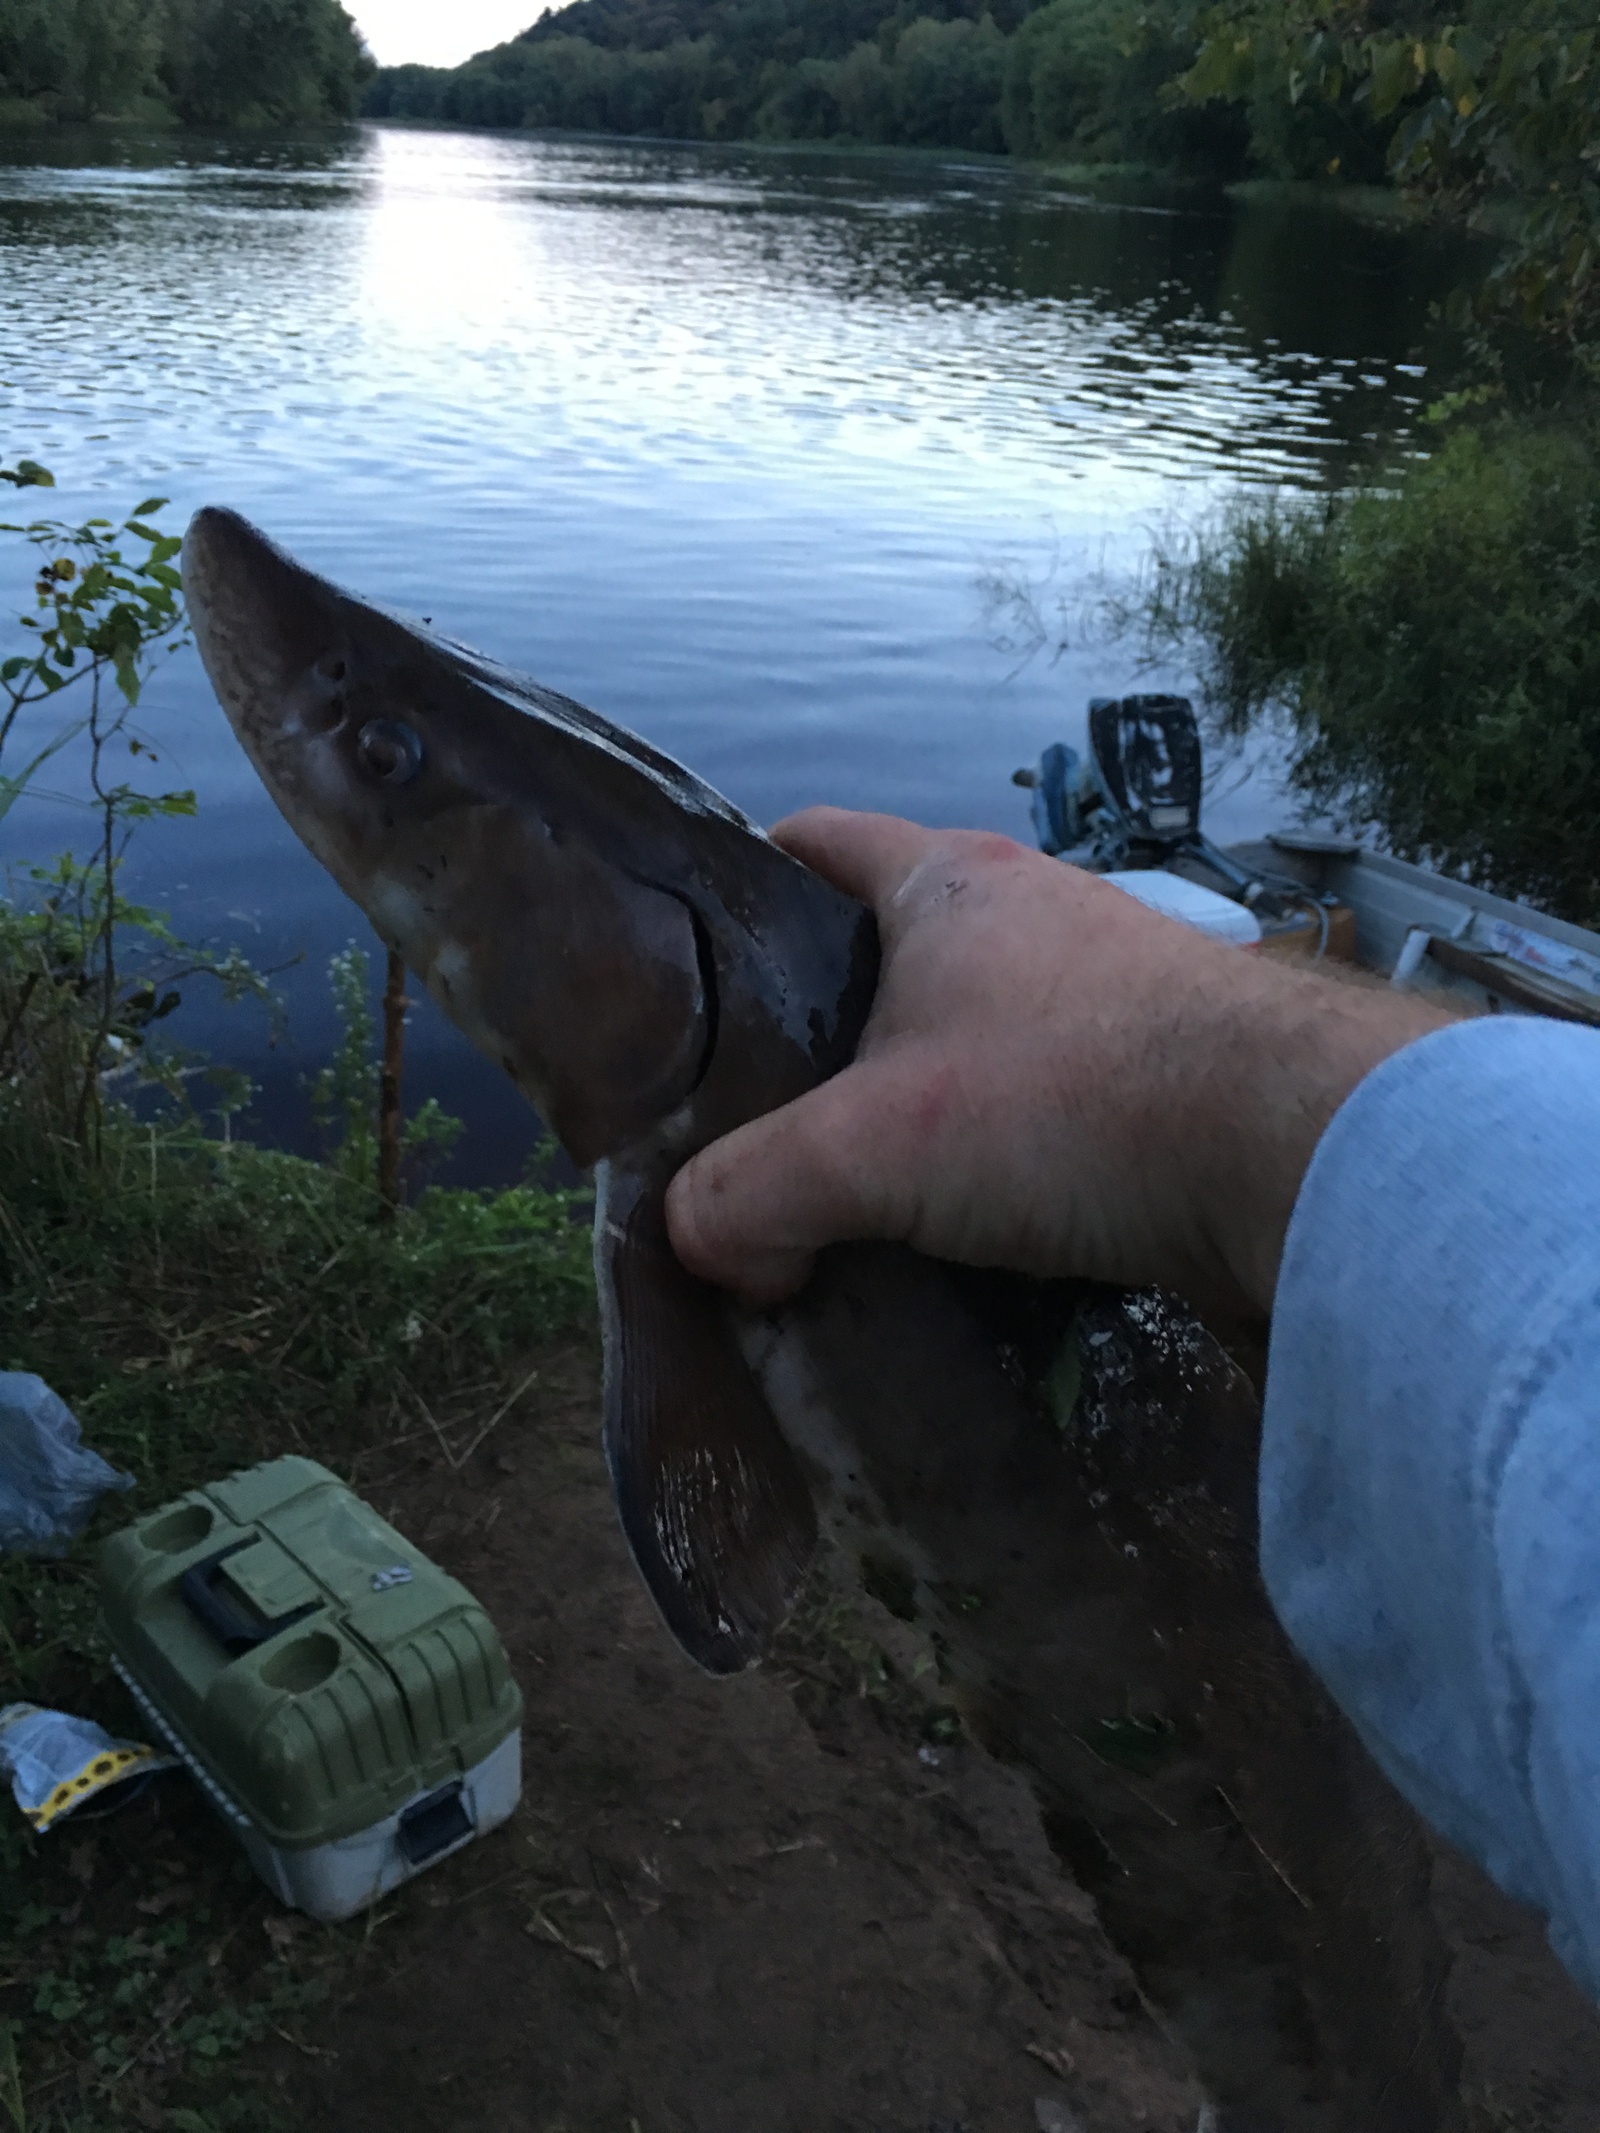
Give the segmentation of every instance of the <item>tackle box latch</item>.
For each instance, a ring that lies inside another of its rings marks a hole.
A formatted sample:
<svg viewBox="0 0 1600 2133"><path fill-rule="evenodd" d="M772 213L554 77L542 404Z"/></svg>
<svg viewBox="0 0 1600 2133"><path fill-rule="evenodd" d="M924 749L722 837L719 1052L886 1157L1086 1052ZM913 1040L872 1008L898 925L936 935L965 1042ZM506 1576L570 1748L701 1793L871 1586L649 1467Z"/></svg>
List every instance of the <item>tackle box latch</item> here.
<svg viewBox="0 0 1600 2133"><path fill-rule="evenodd" d="M470 1836L476 1827L463 1797L463 1782L458 1779L415 1801L398 1816L397 1841L402 1854L413 1868L419 1867Z"/></svg>
<svg viewBox="0 0 1600 2133"><path fill-rule="evenodd" d="M191 1611L208 1627L231 1656L254 1649L321 1608L321 1600L313 1600L265 1621L252 1620L221 1586L221 1567L228 1558L258 1544L258 1536L253 1533L191 1566L179 1579L180 1594Z"/></svg>

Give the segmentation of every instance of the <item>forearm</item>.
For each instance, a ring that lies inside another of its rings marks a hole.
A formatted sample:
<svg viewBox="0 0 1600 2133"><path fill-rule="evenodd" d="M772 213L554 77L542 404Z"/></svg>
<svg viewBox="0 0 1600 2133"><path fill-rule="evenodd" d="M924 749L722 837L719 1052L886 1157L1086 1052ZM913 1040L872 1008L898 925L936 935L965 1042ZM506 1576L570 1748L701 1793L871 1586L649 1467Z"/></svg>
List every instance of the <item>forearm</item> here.
<svg viewBox="0 0 1600 2133"><path fill-rule="evenodd" d="M1285 1236L1307 1168L1331 1119L1364 1078L1387 1057L1449 1022L1450 1017L1416 997L1318 972L1297 972L1253 961L1249 976L1237 975L1215 1004L1196 1049L1206 1072L1174 1102L1170 1159L1191 1166L1196 1222L1205 1259L1226 1268L1239 1295L1263 1318L1271 1314Z"/></svg>
<svg viewBox="0 0 1600 2133"><path fill-rule="evenodd" d="M1600 1383L1600 1036L1531 1019L1501 1018L1460 1026L1396 1058L1361 1084L1322 1140L1293 1215L1274 1314L1261 1469L1262 1571L1284 1624L1403 1793L1510 1891L1550 1914L1557 1950L1593 1992L1600 1986Z"/></svg>

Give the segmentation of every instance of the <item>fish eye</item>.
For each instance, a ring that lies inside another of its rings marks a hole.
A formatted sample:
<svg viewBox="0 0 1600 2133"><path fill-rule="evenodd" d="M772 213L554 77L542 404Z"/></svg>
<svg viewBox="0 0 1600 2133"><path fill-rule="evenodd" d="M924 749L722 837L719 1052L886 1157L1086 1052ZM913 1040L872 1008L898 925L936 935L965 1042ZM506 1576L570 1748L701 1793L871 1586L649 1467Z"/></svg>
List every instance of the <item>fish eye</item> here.
<svg viewBox="0 0 1600 2133"><path fill-rule="evenodd" d="M396 720L380 718L369 721L361 730L357 740L357 756L363 768L379 782L395 786L408 784L421 769L424 757L422 739L411 726Z"/></svg>

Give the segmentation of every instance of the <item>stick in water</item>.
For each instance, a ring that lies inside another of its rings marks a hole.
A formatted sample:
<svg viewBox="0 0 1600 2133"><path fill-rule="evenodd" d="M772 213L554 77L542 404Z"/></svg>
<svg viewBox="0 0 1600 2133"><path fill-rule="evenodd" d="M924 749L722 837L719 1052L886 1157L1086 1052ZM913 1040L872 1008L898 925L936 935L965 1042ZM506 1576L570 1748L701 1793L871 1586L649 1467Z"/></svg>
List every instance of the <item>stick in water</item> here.
<svg viewBox="0 0 1600 2133"><path fill-rule="evenodd" d="M408 1004L405 994L405 964L392 948L387 954L387 970L383 1004L383 1053L380 1085L378 1147L378 1192L386 1217L392 1218L399 1205L402 1113L401 1096L404 1020Z"/></svg>

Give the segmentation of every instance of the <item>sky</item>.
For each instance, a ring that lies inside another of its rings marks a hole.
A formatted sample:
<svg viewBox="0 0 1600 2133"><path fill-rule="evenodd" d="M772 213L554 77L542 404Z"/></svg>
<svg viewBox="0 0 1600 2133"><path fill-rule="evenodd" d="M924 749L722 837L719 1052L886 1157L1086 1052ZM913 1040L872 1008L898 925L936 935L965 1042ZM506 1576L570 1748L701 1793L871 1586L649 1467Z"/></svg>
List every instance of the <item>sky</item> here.
<svg viewBox="0 0 1600 2133"><path fill-rule="evenodd" d="M546 0L433 0L343 0L376 58L383 66L413 62L452 67L477 52L503 42L525 28L546 9Z"/></svg>

